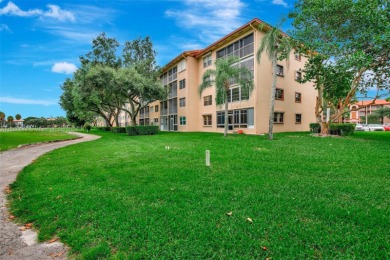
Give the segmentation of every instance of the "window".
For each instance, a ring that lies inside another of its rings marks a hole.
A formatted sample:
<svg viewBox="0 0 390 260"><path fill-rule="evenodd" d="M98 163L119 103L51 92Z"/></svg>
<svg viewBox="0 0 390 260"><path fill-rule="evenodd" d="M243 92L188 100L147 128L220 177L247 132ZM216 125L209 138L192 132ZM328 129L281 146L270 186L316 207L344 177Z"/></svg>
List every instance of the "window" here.
<svg viewBox="0 0 390 260"><path fill-rule="evenodd" d="M206 126L212 126L212 115L203 115L203 125Z"/></svg>
<svg viewBox="0 0 390 260"><path fill-rule="evenodd" d="M297 52L295 52L294 55L295 60L301 61L301 54Z"/></svg>
<svg viewBox="0 0 390 260"><path fill-rule="evenodd" d="M203 67L205 68L211 65L212 65L212 59L211 55L209 55L203 58Z"/></svg>
<svg viewBox="0 0 390 260"><path fill-rule="evenodd" d="M178 72L180 72L186 69L186 60L181 60L183 61L179 62L178 67Z"/></svg>
<svg viewBox="0 0 390 260"><path fill-rule="evenodd" d="M297 124L301 124L302 116L301 114L295 114L295 123Z"/></svg>
<svg viewBox="0 0 390 260"><path fill-rule="evenodd" d="M152 106L150 106L150 111L153 112L154 107Z"/></svg>
<svg viewBox="0 0 390 260"><path fill-rule="evenodd" d="M209 96L205 96L204 99L204 106L207 106L212 105L212 97L210 94Z"/></svg>
<svg viewBox="0 0 390 260"><path fill-rule="evenodd" d="M179 82L179 89L184 89L185 87L185 79L184 79L180 81Z"/></svg>
<svg viewBox="0 0 390 260"><path fill-rule="evenodd" d="M154 118L154 122L157 123L158 123L158 118Z"/></svg>
<svg viewBox="0 0 390 260"><path fill-rule="evenodd" d="M181 107L185 107L186 103L185 102L185 98L181 98L180 100L179 98L179 106Z"/></svg>
<svg viewBox="0 0 390 260"><path fill-rule="evenodd" d="M284 100L284 90L279 88L276 88L275 97L276 100Z"/></svg>
<svg viewBox="0 0 390 260"><path fill-rule="evenodd" d="M254 43L254 37L253 33L251 34L246 36L222 49L218 51L217 52L217 58L222 58L226 56L234 56L242 58L247 56L253 54L254 50L253 41Z"/></svg>
<svg viewBox="0 0 390 260"><path fill-rule="evenodd" d="M295 103L301 103L301 93L295 92Z"/></svg>
<svg viewBox="0 0 390 260"><path fill-rule="evenodd" d="M155 107L155 112L159 112L159 106L157 104Z"/></svg>
<svg viewBox="0 0 390 260"><path fill-rule="evenodd" d="M296 80L297 81L301 81L302 79L302 73L300 71L296 71L295 81Z"/></svg>
<svg viewBox="0 0 390 260"><path fill-rule="evenodd" d="M248 91L244 91L241 87L232 87L234 88L230 88L227 94L228 103L229 102L234 102L238 101L247 100L249 99L249 93Z"/></svg>
<svg viewBox="0 0 390 260"><path fill-rule="evenodd" d="M274 115L274 123L284 123L284 113L282 112L275 112Z"/></svg>
<svg viewBox="0 0 390 260"><path fill-rule="evenodd" d="M277 65L277 72L276 72L278 76L283 76L284 74L283 70L283 66L279 65Z"/></svg>
<svg viewBox="0 0 390 260"><path fill-rule="evenodd" d="M228 125L230 130L234 128L253 128L254 124L254 110L253 108L250 108L246 109L228 110ZM225 117L225 113L224 111L221 111L217 112L217 127L220 128L224 128Z"/></svg>
<svg viewBox="0 0 390 260"><path fill-rule="evenodd" d="M237 88L232 88L231 91L232 102L239 101L240 99L240 90L237 86Z"/></svg>
<svg viewBox="0 0 390 260"><path fill-rule="evenodd" d="M186 125L186 117L182 116L180 118L180 125Z"/></svg>

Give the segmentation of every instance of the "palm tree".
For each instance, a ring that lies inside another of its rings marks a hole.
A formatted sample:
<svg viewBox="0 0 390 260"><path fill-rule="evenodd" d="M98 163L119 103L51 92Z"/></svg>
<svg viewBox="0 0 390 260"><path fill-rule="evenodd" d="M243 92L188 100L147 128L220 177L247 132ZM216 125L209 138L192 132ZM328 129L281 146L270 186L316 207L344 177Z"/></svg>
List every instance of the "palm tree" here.
<svg viewBox="0 0 390 260"><path fill-rule="evenodd" d="M270 110L269 121L269 134L268 139L271 140L273 139L274 110L275 102L275 98L277 75L277 61L285 59L288 61L290 53L292 49L292 45L290 44L290 40L285 36L282 33L277 27L270 27L262 24L259 28L260 31L266 31L265 35L261 41L260 45L257 51L257 60L259 64L260 62L262 53L265 51L272 62L273 74L273 78L271 90Z"/></svg>
<svg viewBox="0 0 390 260"><path fill-rule="evenodd" d="M16 114L15 117L16 120L19 120L23 117L19 114Z"/></svg>
<svg viewBox="0 0 390 260"><path fill-rule="evenodd" d="M215 84L216 94L216 104L219 105L225 104L224 131L224 136L227 137L228 123L228 93L233 82L241 86L241 92L247 94L249 97L254 87L253 80L253 76L251 72L248 68L239 66L239 59L233 56L232 57L222 58L218 59L215 63L215 69L210 69L206 70L202 77L202 81L199 87L199 96L207 88Z"/></svg>
<svg viewBox="0 0 390 260"><path fill-rule="evenodd" d="M0 111L0 119L1 127L3 127L3 122L6 116L4 112Z"/></svg>
<svg viewBox="0 0 390 260"><path fill-rule="evenodd" d="M12 123L14 120L13 116L9 116L7 117L8 127L12 127Z"/></svg>

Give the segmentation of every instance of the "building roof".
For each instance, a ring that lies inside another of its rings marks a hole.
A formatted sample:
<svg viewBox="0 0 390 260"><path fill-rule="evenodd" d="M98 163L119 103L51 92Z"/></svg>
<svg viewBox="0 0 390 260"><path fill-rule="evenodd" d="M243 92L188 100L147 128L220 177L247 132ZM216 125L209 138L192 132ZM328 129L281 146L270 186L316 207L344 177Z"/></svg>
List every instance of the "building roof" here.
<svg viewBox="0 0 390 260"><path fill-rule="evenodd" d="M165 73L170 67L183 59L184 59L190 56L190 57L194 57L203 50L193 50L191 51L185 51L180 54L163 67L161 70L162 73Z"/></svg>
<svg viewBox="0 0 390 260"><path fill-rule="evenodd" d="M270 25L257 18L255 18L250 21L232 32L213 43L204 49L191 51L186 51L182 53L172 60L162 68L162 73L166 72L170 67L188 56L194 57L198 59L212 51L220 47L228 42L233 39L234 39L243 34L258 27L259 25L264 24L265 26L263 30L268 31L271 27ZM288 34L282 33L286 36Z"/></svg>
<svg viewBox="0 0 390 260"><path fill-rule="evenodd" d="M363 101L359 101L353 104L356 105L361 106L376 105L390 105L390 102L385 100L375 100L373 103L373 100L361 100Z"/></svg>

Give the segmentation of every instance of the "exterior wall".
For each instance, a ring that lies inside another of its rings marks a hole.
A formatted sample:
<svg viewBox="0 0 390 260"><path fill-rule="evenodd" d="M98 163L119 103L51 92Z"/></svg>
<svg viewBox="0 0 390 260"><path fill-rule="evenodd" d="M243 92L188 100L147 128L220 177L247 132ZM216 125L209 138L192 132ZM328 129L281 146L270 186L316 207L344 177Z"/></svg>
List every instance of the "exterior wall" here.
<svg viewBox="0 0 390 260"><path fill-rule="evenodd" d="M229 132L236 131L240 129L249 134L259 134L268 132L269 123L270 104L272 80L272 65L266 53L263 53L260 64L256 61L256 52L264 33L254 29L254 27L248 25L205 49L210 51L202 51L203 55L194 55L185 52L172 61L164 68L164 72L169 70L178 65L181 61L186 60L186 69L177 73L177 107L178 131L224 132L224 127L217 127L217 111L224 111L224 105L220 106L216 106L215 95L215 87L211 87L204 90L200 96L198 92L198 87L202 80L202 76L207 69L215 69L214 63L217 57L218 51L247 36L253 34L254 38L253 43L253 53L243 57L250 64L249 59L253 57L254 89L248 100L241 100L228 103L228 110L234 110L241 119L241 111L247 109L247 118L253 110L253 125L247 124L242 127L233 127ZM314 110L317 92L310 83L300 84L295 79L295 72L304 67L305 61L303 57L299 61L294 58L294 53L291 52L289 62L283 61L278 61L278 65L282 65L284 70L284 76L277 76L277 88L284 89L284 100L275 100L275 112L279 112L283 113L283 123L274 123L274 132L309 131L309 123L315 122ZM203 58L209 55L212 57L212 64L204 69L203 62ZM212 121L212 126L205 126L203 120L204 115L211 115ZM212 105L204 106L204 97L212 95ZM179 81L186 79L186 86L183 90L179 88ZM183 107L178 106L180 98L186 98L186 105ZM301 93L301 102L295 102L295 93ZM295 114L302 114L301 123L296 123ZM180 117L186 117L186 125L180 125ZM153 102L150 106L154 106L160 102ZM156 113L153 117L157 117Z"/></svg>
<svg viewBox="0 0 390 260"><path fill-rule="evenodd" d="M350 106L350 110L352 110L348 122L353 123L359 123L363 124L367 123L363 121L362 122L361 117L365 117L374 113L376 110L381 109L385 107L390 108L390 102L388 102L384 100L376 100L374 104L369 104L373 102L372 101L366 100L367 101L362 101L362 103L361 104L357 103ZM390 122L390 118L384 116L383 120L383 124L389 124Z"/></svg>

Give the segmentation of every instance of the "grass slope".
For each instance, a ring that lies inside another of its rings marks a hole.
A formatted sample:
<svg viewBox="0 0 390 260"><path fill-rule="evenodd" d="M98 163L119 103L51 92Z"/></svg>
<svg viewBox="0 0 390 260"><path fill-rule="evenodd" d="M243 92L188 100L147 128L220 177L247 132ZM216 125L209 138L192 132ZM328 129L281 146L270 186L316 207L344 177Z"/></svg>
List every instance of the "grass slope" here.
<svg viewBox="0 0 390 260"><path fill-rule="evenodd" d="M68 134L64 132L37 131L15 131L13 132L0 132L0 151L8 150L20 146L18 145L29 144L44 142L72 139L76 136Z"/></svg>
<svg viewBox="0 0 390 260"><path fill-rule="evenodd" d="M32 222L34 227L39 229L39 239L45 240L57 235L70 246L75 256L86 259L106 258L123 259L153 258L180 259L262 259L269 258L280 259L303 258L382 259L389 258L389 228L390 182L389 159L390 133L357 133L354 137L342 138L325 138L313 137L306 133L275 134L275 141L268 141L265 136L232 135L224 139L221 134L201 133L164 133L154 136L129 136L107 133L98 133L104 135L100 140L68 147L50 153L26 168L12 186L11 203L12 212L24 222ZM204 167L205 149L211 150L211 167ZM249 217L253 220L252 225L245 219ZM233 216L225 214L231 211Z"/></svg>

